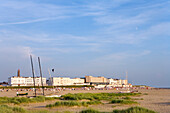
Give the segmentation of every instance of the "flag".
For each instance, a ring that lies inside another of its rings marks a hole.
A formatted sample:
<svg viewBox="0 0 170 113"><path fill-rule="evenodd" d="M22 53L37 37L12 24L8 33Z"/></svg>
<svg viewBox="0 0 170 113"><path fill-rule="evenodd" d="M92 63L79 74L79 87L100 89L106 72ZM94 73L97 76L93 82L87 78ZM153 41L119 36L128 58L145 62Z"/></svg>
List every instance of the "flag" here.
<svg viewBox="0 0 170 113"><path fill-rule="evenodd" d="M54 72L54 69L52 69L52 72Z"/></svg>

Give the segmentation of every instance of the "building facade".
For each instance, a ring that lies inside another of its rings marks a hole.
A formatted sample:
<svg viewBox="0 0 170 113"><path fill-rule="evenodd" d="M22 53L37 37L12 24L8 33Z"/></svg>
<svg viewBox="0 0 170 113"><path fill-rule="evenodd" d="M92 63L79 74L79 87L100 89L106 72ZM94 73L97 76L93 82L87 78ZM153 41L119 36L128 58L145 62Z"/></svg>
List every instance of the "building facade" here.
<svg viewBox="0 0 170 113"><path fill-rule="evenodd" d="M95 84L109 84L108 79L104 77L97 77L89 76L85 76L85 81L86 83Z"/></svg>
<svg viewBox="0 0 170 113"><path fill-rule="evenodd" d="M108 78L109 86L118 87L132 87L132 85L128 83L128 80L114 79L110 78L109 80Z"/></svg>
<svg viewBox="0 0 170 113"><path fill-rule="evenodd" d="M72 85L85 85L85 83L84 79L78 78L74 78L72 79L68 77L54 77L50 78L47 84L50 85L55 86L59 86Z"/></svg>
<svg viewBox="0 0 170 113"><path fill-rule="evenodd" d="M61 77L53 77L46 81L46 78L43 77L42 80L44 86L46 86L48 84L50 86L60 86L77 85L89 85L100 86L98 85L117 87L132 87L132 85L128 83L128 81L126 80L116 79L101 77L85 76L85 78L77 78ZM8 78L8 84L11 86L34 86L34 82L33 77L24 77L20 76L20 70L18 70L18 74L17 76L13 76ZM40 86L42 85L41 81L41 77L35 77L35 86Z"/></svg>
<svg viewBox="0 0 170 113"><path fill-rule="evenodd" d="M27 77L13 76L14 77L9 77L8 80L8 84L11 86L34 86L34 84L33 77ZM37 86L41 86L41 77L35 77L35 85ZM46 82L46 78L43 77L42 79L44 87L45 86L47 85Z"/></svg>

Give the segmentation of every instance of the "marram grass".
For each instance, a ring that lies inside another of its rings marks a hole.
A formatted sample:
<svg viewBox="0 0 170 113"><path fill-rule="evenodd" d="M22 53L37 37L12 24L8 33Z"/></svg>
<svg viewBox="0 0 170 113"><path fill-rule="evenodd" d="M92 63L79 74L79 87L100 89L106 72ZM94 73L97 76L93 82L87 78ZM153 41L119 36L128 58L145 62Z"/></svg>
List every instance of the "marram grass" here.
<svg viewBox="0 0 170 113"><path fill-rule="evenodd" d="M46 97L42 96L38 96L34 98L20 97L0 97L0 104L10 103L17 104L26 103L30 103L43 102L47 100L53 100L58 98L52 97Z"/></svg>
<svg viewBox="0 0 170 113"><path fill-rule="evenodd" d="M129 99L131 98L126 96L132 96L140 95L140 93L79 93L73 94L69 93L65 95L61 95L63 96L59 99L66 100L80 100L84 99L91 100L110 100L114 99L118 97L123 97L125 96Z"/></svg>
<svg viewBox="0 0 170 113"><path fill-rule="evenodd" d="M149 110L145 108L139 107L130 107L130 108L123 110L114 110L111 112L100 112L96 110L92 109L91 109L84 110L78 113L157 113L155 111Z"/></svg>
<svg viewBox="0 0 170 113"><path fill-rule="evenodd" d="M112 104L118 103L121 104L137 104L137 102L128 100L115 99L110 102Z"/></svg>
<svg viewBox="0 0 170 113"><path fill-rule="evenodd" d="M26 110L20 107L10 107L6 105L0 105L0 113L61 113L57 111L53 112L55 111L41 110ZM151 110L145 109L147 108L137 107L132 107L124 110L114 110L111 112L102 112L92 109L82 110L84 111L82 111L78 113L157 113ZM68 110L67 113L70 113Z"/></svg>
<svg viewBox="0 0 170 113"><path fill-rule="evenodd" d="M48 107L52 107L65 106L70 106L68 107L75 106L86 106L87 108L88 105L101 104L101 102L99 101L92 101L84 102L70 101L57 101L57 102L53 104L49 104L45 106Z"/></svg>

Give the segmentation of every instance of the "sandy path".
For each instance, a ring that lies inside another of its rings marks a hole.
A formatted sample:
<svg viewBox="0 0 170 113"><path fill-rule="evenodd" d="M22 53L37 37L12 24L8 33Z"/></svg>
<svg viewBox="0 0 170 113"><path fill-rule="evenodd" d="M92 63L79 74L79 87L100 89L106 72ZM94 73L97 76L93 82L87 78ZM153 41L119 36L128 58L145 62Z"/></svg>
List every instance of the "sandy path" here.
<svg viewBox="0 0 170 113"><path fill-rule="evenodd" d="M158 112L163 113L170 113L170 89L161 89L155 90L156 89L152 90L143 90L140 92L147 93L148 93L148 95L144 95L140 97L144 99L145 100L138 100L138 101L140 104L140 106L150 109L151 109Z"/></svg>

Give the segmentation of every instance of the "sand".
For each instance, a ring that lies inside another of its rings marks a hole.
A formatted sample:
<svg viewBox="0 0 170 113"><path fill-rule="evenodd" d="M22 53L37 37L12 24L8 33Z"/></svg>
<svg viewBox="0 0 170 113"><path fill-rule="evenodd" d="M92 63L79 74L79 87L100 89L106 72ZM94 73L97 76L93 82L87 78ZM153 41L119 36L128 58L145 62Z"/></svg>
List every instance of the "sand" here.
<svg viewBox="0 0 170 113"><path fill-rule="evenodd" d="M111 111L114 109L124 109L128 108L132 106L138 106L150 109L160 113L170 113L170 89L139 89L141 90L137 90L143 94L140 96L132 97L138 100L134 100L140 103L137 105L125 105L109 104L108 102L102 101L106 104L102 105L92 105L88 107L88 108L91 108L96 109L100 111ZM85 90L73 90L71 91L62 91L58 92L48 91L45 92L47 96L48 95L50 94L52 95L54 94L61 95L69 93L92 93L109 92L119 92L120 90L119 91L115 90L89 90L91 91ZM48 101L46 102L40 103L38 103L24 104L20 106L23 107L26 109L32 109L30 110L38 109L36 110L43 109L49 109L44 107L48 104L55 103L55 101ZM77 112L87 108L87 107L56 107L58 108L53 108L48 110L55 111L68 111ZM7 92L0 92L0 96L2 97L4 96L11 97L15 97L16 95L16 91L11 91L11 90ZM29 96L33 96L34 91L29 91ZM37 93L41 94L41 91L37 91ZM22 91L22 93L26 92L27 91ZM147 96L146 94L147 92Z"/></svg>

